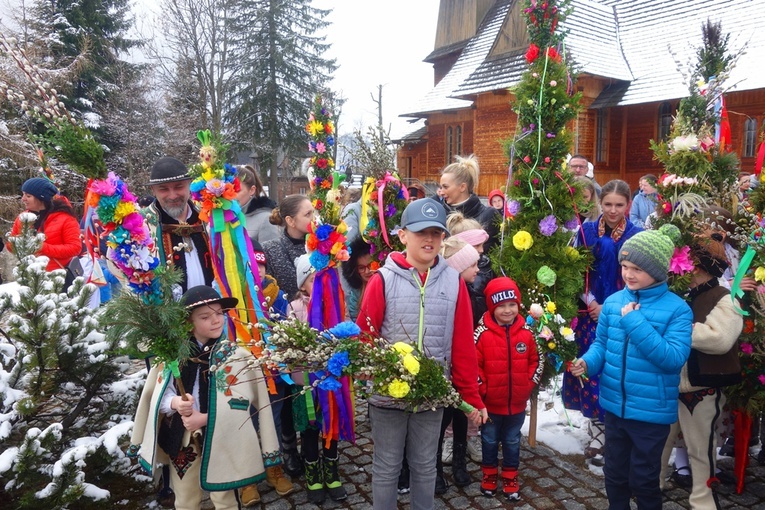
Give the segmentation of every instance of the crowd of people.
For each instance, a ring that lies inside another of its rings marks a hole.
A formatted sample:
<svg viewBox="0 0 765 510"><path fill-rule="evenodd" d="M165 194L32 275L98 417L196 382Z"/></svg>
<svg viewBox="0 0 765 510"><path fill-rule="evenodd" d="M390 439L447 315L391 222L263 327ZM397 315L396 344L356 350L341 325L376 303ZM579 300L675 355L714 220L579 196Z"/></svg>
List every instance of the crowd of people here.
<svg viewBox="0 0 765 510"><path fill-rule="evenodd" d="M414 412L393 398L373 394L367 403L374 444L372 492L376 509L396 508L398 494L409 493L411 509L433 509L435 495L447 492L449 483L443 467L448 456L453 484L460 489L474 482L466 467L471 441L480 441L481 493L490 498L500 493L510 501L521 499L520 439L529 397L540 380L544 361L525 319L521 291L511 275L495 274L488 254L499 242L500 223L508 214L506 194L494 189L485 204L477 194L480 171L476 157L458 157L443 169L434 197L417 183L409 188L410 199L396 233L405 251L390 253L382 266L372 265L371 245L358 233L358 199L346 205L350 258L341 267L347 317L365 331L373 331L389 339L408 339L429 355L445 362L450 380L471 409L465 412L452 408ZM689 304L668 290L667 273L674 246L670 229L646 230L656 206L656 176L644 175L636 193L621 179L598 184L585 157L576 154L567 162L586 199L572 243L591 252L593 260L580 301L575 336L580 354L564 377L562 395L566 408L579 410L589 421L590 440L584 453L592 463L603 465L610 508L627 509L634 495L640 509L661 509L661 492L671 451L675 449L674 477L690 486L692 508L715 508L714 484L725 478L714 466L725 399L724 388L737 368L729 356L743 325L727 290L737 262L725 229L713 227L692 247L699 264L692 274ZM167 156L154 163L148 183L153 199L142 209L161 262L181 268L180 298L188 310L195 352L177 381L150 367L131 442L149 466L163 464L158 499L165 508L197 509L202 495L200 478L211 488L216 509L250 506L261 501L257 483L263 479L282 496L295 490L291 478L304 477L309 502L340 501L347 497L338 470L338 441L324 439L316 425L296 423L295 416L306 412L302 385L273 374L274 392L257 382L245 385L244 411L251 411L253 426L240 434L223 423L238 412L214 400L215 380L205 370L215 357L251 357L223 335L223 313L237 304L214 291L208 233L190 196L191 176L183 162ZM314 274L304 243L315 214L310 198L291 194L276 204L266 197L256 168L244 166L239 169L240 190L237 199L246 220L266 304L274 317L306 317ZM48 270L64 269L82 253L80 225L71 207L49 180L35 177L22 185L24 207L38 215L35 228L46 235L40 253L49 257ZM222 468L226 454L241 460ZM741 289L752 290L754 283L745 278ZM710 373L710 363L728 371ZM21 228L17 218L12 235Z"/></svg>

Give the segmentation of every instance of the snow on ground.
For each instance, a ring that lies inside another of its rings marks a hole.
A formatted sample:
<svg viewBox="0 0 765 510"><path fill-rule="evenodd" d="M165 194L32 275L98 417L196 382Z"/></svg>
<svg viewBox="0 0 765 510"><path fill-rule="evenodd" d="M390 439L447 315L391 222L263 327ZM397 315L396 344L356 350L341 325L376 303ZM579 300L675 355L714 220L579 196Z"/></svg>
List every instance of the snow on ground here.
<svg viewBox="0 0 765 510"><path fill-rule="evenodd" d="M588 419L579 412L565 409L560 395L562 376L559 376L557 382L553 387L539 392L538 402L536 440L564 455L575 454L583 454L584 448L587 444L589 439L587 428ZM530 422L528 417L523 425L522 432L524 436L528 437Z"/></svg>

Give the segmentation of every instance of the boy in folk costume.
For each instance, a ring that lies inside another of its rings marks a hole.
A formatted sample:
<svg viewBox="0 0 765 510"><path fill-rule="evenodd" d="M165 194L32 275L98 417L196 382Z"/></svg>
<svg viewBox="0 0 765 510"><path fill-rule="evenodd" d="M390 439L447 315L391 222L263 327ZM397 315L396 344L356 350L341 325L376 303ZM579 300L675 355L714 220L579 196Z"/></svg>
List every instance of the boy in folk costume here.
<svg viewBox="0 0 765 510"><path fill-rule="evenodd" d="M675 461L676 471L680 476L690 474L692 485L689 501L692 509L716 509L720 507L713 489L720 482L716 468L718 434L716 429L726 401L722 388L740 382L741 374L737 340L743 328L743 318L737 311L729 290L719 284L719 279L728 267L721 235L715 232L711 237L700 236L691 251L696 261L690 284L690 305L694 317L690 358L681 371L678 420L672 427L662 457L662 466L666 468L678 431L682 432L685 448L678 448Z"/></svg>
<svg viewBox="0 0 765 510"><path fill-rule="evenodd" d="M181 510L198 510L204 490L210 491L210 497L217 510L239 508L234 489L255 483L264 478L266 468L280 463L279 446L264 378L251 373L237 380L254 358L250 351L227 339L224 333L226 318L224 310L236 306L237 298L223 298L211 287L197 286L190 289L180 299L189 312L192 325L191 354L180 370L183 386L187 393L184 400L177 390L177 384L169 369L160 364L154 367L149 374L138 407L129 453L150 473L158 462L171 463L171 485L176 494L175 508ZM260 411L260 431L249 425L251 404Z"/></svg>

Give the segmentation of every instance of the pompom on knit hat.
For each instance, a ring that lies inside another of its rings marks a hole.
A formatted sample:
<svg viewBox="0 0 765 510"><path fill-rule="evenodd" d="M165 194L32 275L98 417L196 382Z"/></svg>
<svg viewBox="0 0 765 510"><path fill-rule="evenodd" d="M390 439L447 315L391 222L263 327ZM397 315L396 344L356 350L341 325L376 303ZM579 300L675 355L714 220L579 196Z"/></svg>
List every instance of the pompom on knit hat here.
<svg viewBox="0 0 765 510"><path fill-rule="evenodd" d="M310 261L310 257L307 253L297 258L295 263L296 271L296 282L299 290L303 285L309 276L315 271Z"/></svg>
<svg viewBox="0 0 765 510"><path fill-rule="evenodd" d="M31 195L44 202L50 202L59 192L56 186L49 180L45 178L35 177L24 182L22 186L22 192Z"/></svg>
<svg viewBox="0 0 765 510"><path fill-rule="evenodd" d="M470 244L464 241L463 240L464 245L448 257L444 256L446 263L455 270L460 273L477 263L480 257L478 251Z"/></svg>
<svg viewBox="0 0 765 510"><path fill-rule="evenodd" d="M512 301L521 306L521 294L515 281L508 277L498 277L490 280L484 291L484 295L489 313L493 314L497 306L506 301Z"/></svg>
<svg viewBox="0 0 765 510"><path fill-rule="evenodd" d="M623 244L618 257L620 263L625 260L634 264L647 273L658 282L663 282L667 280L670 261L675 249L675 245L672 237L677 227L670 225L675 229L665 228L666 224L659 230L648 230L637 233Z"/></svg>

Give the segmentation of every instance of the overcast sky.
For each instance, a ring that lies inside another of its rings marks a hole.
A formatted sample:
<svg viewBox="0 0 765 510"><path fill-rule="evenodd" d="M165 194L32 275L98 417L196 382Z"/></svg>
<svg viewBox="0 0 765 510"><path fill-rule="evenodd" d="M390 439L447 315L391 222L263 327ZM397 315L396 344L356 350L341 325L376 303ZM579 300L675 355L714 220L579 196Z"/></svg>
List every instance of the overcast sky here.
<svg viewBox="0 0 765 510"><path fill-rule="evenodd" d="M385 128L393 124L393 136L408 130L406 120L399 118L400 114L412 110L417 101L433 87L433 66L422 61L434 48L439 0L386 0L382 2L367 0L313 0L316 7L333 9L328 19L331 25L327 33L327 42L331 43L330 57L336 58L339 66L332 85L346 100L339 126L340 133L349 133L358 128L364 129L377 123L377 107L372 97L377 97L377 85L383 85L383 116ZM148 28L158 8L158 0L133 0L138 29L144 36L150 33ZM9 22L11 8L20 4L21 0L0 0L0 18L5 24Z"/></svg>
<svg viewBox="0 0 765 510"><path fill-rule="evenodd" d="M351 131L359 126L363 128L377 123L377 107L371 96L377 96L377 85L383 84L383 116L385 127L394 123L394 134L406 124L398 115L407 111L433 87L433 66L422 61L434 48L439 0L387 0L383 2L374 2L367 0L315 0L318 6L334 9L328 20L333 23L327 38L332 45L331 56L336 58L340 67L336 72L333 88L342 92L347 101L343 109L340 131Z"/></svg>

